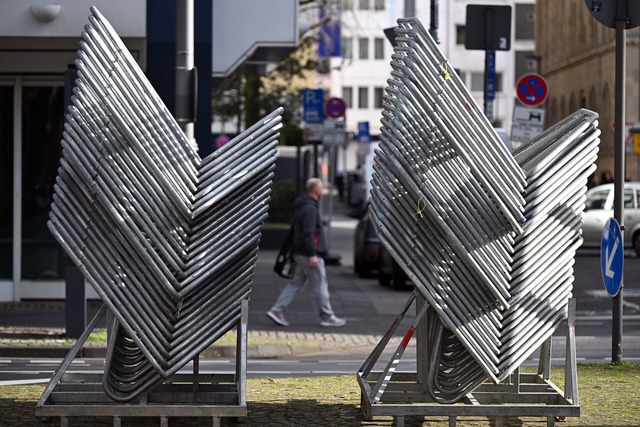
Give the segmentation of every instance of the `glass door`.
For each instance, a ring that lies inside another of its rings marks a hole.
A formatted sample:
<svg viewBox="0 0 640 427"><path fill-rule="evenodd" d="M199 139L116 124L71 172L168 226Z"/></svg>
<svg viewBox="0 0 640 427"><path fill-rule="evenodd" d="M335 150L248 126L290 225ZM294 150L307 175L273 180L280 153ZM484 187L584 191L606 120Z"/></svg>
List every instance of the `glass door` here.
<svg viewBox="0 0 640 427"><path fill-rule="evenodd" d="M22 236L21 269L22 281L59 281L63 279L65 264L63 252L48 229L47 224L53 193L53 188L61 155L61 141L64 119L64 85L60 84L40 84L26 82L21 89L22 97L22 156Z"/></svg>
<svg viewBox="0 0 640 427"><path fill-rule="evenodd" d="M14 85L4 85L0 81L0 282L12 283L13 273L13 187L14 137L13 133L14 111Z"/></svg>

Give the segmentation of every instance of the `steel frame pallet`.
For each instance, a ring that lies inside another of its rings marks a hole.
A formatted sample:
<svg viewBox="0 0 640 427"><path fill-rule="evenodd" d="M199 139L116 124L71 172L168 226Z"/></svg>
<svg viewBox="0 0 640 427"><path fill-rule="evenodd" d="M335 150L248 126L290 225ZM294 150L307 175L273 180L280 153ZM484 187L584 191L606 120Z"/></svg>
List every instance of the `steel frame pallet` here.
<svg viewBox="0 0 640 427"><path fill-rule="evenodd" d="M457 426L457 417L495 417L495 427L502 427L506 417L546 417L548 427L554 427L556 419L580 416L580 407L578 398L575 335L575 298L568 301L568 314L566 322L565 387L563 391L550 381L552 337L542 343L537 373L521 373L519 367L504 381L497 384L487 381L465 396L460 403L452 404L443 404L433 401L426 389L420 363L426 363L422 341L417 339L417 372L396 372L396 368L412 335L426 329L426 301L414 292L401 313L397 316L389 330L357 373L357 378L361 391L361 408L365 419L370 420L375 416L394 416L398 427L403 427L405 416L441 416L448 417L450 427ZM417 316L383 371L372 370L415 299Z"/></svg>
<svg viewBox="0 0 640 427"><path fill-rule="evenodd" d="M193 360L193 374L178 373L174 375L157 388L128 403L115 402L106 395L102 387L102 374L66 373L90 334L107 311L105 304L99 311L57 369L44 391L36 406L36 417L61 417L61 427L68 427L70 417L90 416L99 417L113 417L113 427L121 427L122 417L159 417L161 427L169 427L169 417L211 417L213 427L220 427L221 418L232 417L242 420L247 417L246 390L248 299L243 299L241 303L241 314L237 329L236 370L234 374L212 374L199 372L199 357Z"/></svg>

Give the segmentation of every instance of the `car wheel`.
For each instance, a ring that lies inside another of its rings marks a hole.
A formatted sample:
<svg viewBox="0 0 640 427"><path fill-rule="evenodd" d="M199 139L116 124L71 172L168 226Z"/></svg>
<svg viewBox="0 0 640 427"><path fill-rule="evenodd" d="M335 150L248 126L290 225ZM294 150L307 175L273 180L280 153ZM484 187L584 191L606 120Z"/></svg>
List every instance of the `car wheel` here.
<svg viewBox="0 0 640 427"><path fill-rule="evenodd" d="M397 290L401 290L407 287L407 277L402 269L397 263L393 262L392 269L392 274L391 278L392 284L393 289Z"/></svg>
<svg viewBox="0 0 640 427"><path fill-rule="evenodd" d="M633 247L636 254L636 256L640 257L640 232L637 232L633 237Z"/></svg>
<svg viewBox="0 0 640 427"><path fill-rule="evenodd" d="M381 271L379 271L378 276L378 281L381 287L382 286L387 287L391 285L391 275L386 274Z"/></svg>

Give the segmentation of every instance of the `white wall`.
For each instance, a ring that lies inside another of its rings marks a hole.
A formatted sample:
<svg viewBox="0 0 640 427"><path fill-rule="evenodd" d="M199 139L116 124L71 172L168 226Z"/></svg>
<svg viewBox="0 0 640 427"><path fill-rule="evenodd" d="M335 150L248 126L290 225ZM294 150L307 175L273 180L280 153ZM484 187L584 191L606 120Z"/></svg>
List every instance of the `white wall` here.
<svg viewBox="0 0 640 427"><path fill-rule="evenodd" d="M390 72L389 64L392 51L391 44L385 40L385 60L373 60L373 37L384 37L383 29L395 26L397 19L403 14L404 0L388 0L384 12L354 10L343 12L343 20L342 35L353 39L353 60L332 59L332 71L330 76L321 80L330 91L331 96L342 96L342 86L349 86L353 88L353 99L357 105L347 111L347 131L356 132L358 121L369 121L371 133L378 133L381 110L373 108L373 86L384 87ZM470 89L471 73L484 73L484 51L468 51L461 45L456 45L456 25L465 25L467 4L474 4L479 2L470 0L439 1L439 24L438 33L441 51L447 57L454 68L461 70L465 77L465 83ZM503 90L497 93L494 102L494 118L501 120L502 128L510 129L515 96L515 86L514 67L516 50L534 50L534 41L519 42L515 40L515 0L484 0L481 4L511 5L513 9L511 50L496 52L496 72L502 74ZM416 14L426 28L429 27L430 0L416 1ZM358 37L369 37L369 60L358 60ZM357 87L369 86L369 109L358 108L357 103L358 94ZM483 106L483 91L473 91L472 95L479 105ZM531 4L536 0L519 0L518 4Z"/></svg>
<svg viewBox="0 0 640 427"><path fill-rule="evenodd" d="M0 37L79 37L90 13L90 6L96 6L102 15L107 18L121 37L146 37L146 0L57 0L53 1L43 0L26 1L20 0L3 0L0 4ZM40 22L33 15L31 11L31 5L55 4L61 6L58 16L50 22Z"/></svg>

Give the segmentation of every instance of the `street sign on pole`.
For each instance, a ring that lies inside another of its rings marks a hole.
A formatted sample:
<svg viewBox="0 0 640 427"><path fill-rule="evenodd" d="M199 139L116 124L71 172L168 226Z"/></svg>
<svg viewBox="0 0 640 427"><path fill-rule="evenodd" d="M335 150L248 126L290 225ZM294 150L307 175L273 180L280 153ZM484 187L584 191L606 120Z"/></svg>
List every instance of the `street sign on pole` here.
<svg viewBox="0 0 640 427"><path fill-rule="evenodd" d="M324 123L324 132L322 140L322 145L344 145L346 142L346 133L345 128L346 124L344 120L337 120L327 119Z"/></svg>
<svg viewBox="0 0 640 427"><path fill-rule="evenodd" d="M636 28L640 23L640 3L636 0L597 0L585 0L585 3L592 16L599 22L607 27L615 29L616 27L616 18L618 2L624 3L624 7L626 11L625 16L625 23L626 29Z"/></svg>
<svg viewBox="0 0 640 427"><path fill-rule="evenodd" d="M306 123L323 123L325 118L324 111L324 91L321 89L304 89L302 94L303 98L303 121Z"/></svg>
<svg viewBox="0 0 640 427"><path fill-rule="evenodd" d="M605 224L603 230L601 246L601 270L604 284L606 289L610 296L615 297L619 292L622 284L624 257L624 248L622 234L618 222L613 218L609 218Z"/></svg>
<svg viewBox="0 0 640 427"><path fill-rule="evenodd" d="M496 87L496 64L495 66L496 55L495 51L489 49L486 53L486 68L485 91L485 96L487 100L492 101L495 99Z"/></svg>
<svg viewBox="0 0 640 427"><path fill-rule="evenodd" d="M368 121L364 121L362 122L358 122L358 130L357 139L358 143L367 143L371 142L370 130Z"/></svg>
<svg viewBox="0 0 640 427"><path fill-rule="evenodd" d="M516 93L519 101L527 106L534 107L543 103L546 99L548 95L548 85L545 79L539 75L534 73L530 73L522 76L518 81L516 87Z"/></svg>
<svg viewBox="0 0 640 427"><path fill-rule="evenodd" d="M512 7L505 5L477 5L469 4L466 8L465 37L465 48L468 50L510 50Z"/></svg>
<svg viewBox="0 0 640 427"><path fill-rule="evenodd" d="M336 119L344 116L346 112L346 104L344 100L340 98L333 97L328 99L325 105L325 112L328 117Z"/></svg>
<svg viewBox="0 0 640 427"><path fill-rule="evenodd" d="M614 149L614 216L616 220L622 222L624 215L624 179L625 173L624 126L626 95L625 91L626 83L626 29L636 27L640 21L640 2L627 0L607 0L595 1L585 0L585 4L594 18L606 26L615 28L615 58L615 112ZM623 296L623 292L619 292L613 299L612 310L612 363L622 362Z"/></svg>

